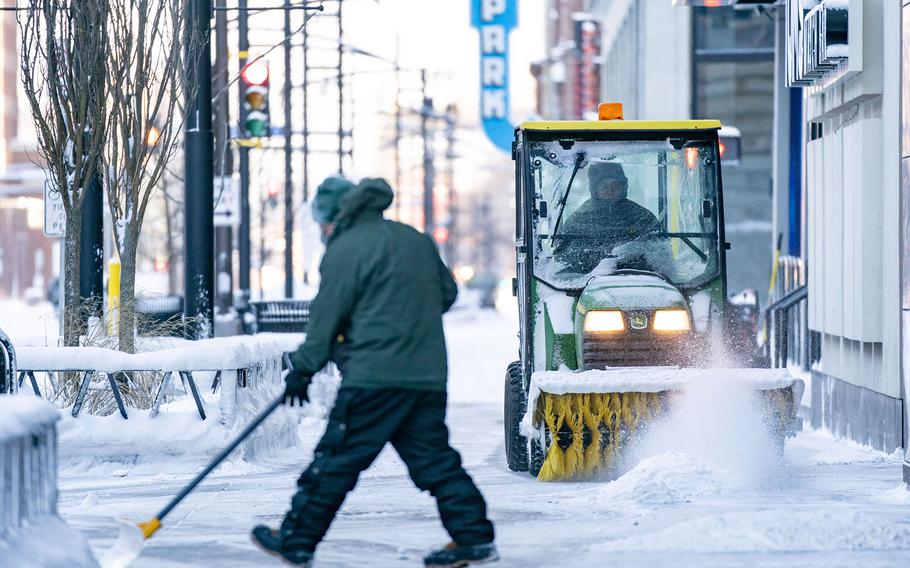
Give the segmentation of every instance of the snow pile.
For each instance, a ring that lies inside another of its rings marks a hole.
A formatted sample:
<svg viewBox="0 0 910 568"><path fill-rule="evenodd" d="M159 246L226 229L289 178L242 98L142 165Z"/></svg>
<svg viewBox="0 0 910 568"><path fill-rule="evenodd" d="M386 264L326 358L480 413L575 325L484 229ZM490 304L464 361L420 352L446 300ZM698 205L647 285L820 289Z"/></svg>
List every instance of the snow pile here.
<svg viewBox="0 0 910 568"><path fill-rule="evenodd" d="M824 429L808 431L803 435L803 439L821 439L838 442L822 451L818 450L816 446L806 448L799 457L804 462L822 466L846 466L860 463L879 464L900 464L903 460L903 449L898 449L889 454L851 440L841 438Z"/></svg>
<svg viewBox="0 0 910 568"><path fill-rule="evenodd" d="M44 400L29 396L1 396L0 401L0 442L11 439L20 437L40 429L40 428L54 423L59 418L59 414L53 406Z"/></svg>
<svg viewBox="0 0 910 568"><path fill-rule="evenodd" d="M97 568L98 564L94 558L88 545L81 535L57 517L46 517L38 521L0 537L0 565L5 567L28 568Z"/></svg>
<svg viewBox="0 0 910 568"><path fill-rule="evenodd" d="M597 500L609 509L619 505L635 506L644 505L663 505L687 503L698 497L715 496L727 491L729 482L725 475L707 461L688 454L676 452L669 452L644 459L630 471L598 492Z"/></svg>
<svg viewBox="0 0 910 568"><path fill-rule="evenodd" d="M711 515L677 523L652 533L619 539L591 548L591 558L602 558L605 553L618 551L733 553L898 550L910 550L910 526L892 522L881 516L851 511L825 509L815 510L796 510L789 508Z"/></svg>
<svg viewBox="0 0 910 568"><path fill-rule="evenodd" d="M217 421L217 408L210 403L204 403L210 418L201 420L191 399L185 398L169 406L155 418L149 417L149 411L131 410L129 420L124 420L117 414L102 416L85 414L76 419L66 413L59 426L59 457L63 468L92 468L100 465L115 472L122 470L124 465L153 467L163 461L192 459L193 455L202 458L213 454L226 444L232 432Z"/></svg>
<svg viewBox="0 0 910 568"><path fill-rule="evenodd" d="M898 485L891 489L883 492L873 500L887 504L906 505L910 505L910 487L907 483L901 482Z"/></svg>
<svg viewBox="0 0 910 568"><path fill-rule="evenodd" d="M283 391L283 382L275 381L235 389L238 400L233 418L224 425L217 418L219 401L209 392L202 390L203 400L208 418L201 421L192 398L186 397L164 406L156 417L149 417L149 411L131 410L129 420L124 420L117 414L102 416L84 414L75 420L67 414L59 425L60 439L59 450L61 462L67 470L97 469L99 474L121 475L144 471L184 471L188 461L195 466L203 463L220 450L256 415ZM302 408L280 407L242 444L233 459L240 458L248 462L255 462L299 443L298 424L302 416L320 419L325 417L332 406L340 377L333 367L316 375L310 389L311 403Z"/></svg>

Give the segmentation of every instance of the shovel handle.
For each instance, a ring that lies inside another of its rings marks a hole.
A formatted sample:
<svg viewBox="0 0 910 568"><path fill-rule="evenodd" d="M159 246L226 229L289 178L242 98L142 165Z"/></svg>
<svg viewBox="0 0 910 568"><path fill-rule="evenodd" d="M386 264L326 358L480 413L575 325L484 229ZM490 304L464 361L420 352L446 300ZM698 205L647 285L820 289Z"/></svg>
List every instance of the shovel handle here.
<svg viewBox="0 0 910 568"><path fill-rule="evenodd" d="M267 418L284 402L283 395L275 399L254 418L235 439L216 456L211 461L190 483L159 512L155 518L159 522L175 507L206 477L228 457L237 446L241 443Z"/></svg>

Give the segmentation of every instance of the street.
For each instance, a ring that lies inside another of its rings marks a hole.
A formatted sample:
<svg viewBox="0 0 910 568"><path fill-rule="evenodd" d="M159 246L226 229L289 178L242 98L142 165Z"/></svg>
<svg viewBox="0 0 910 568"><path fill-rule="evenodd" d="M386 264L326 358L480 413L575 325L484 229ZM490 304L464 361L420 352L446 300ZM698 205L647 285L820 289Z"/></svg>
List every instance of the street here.
<svg viewBox="0 0 910 568"><path fill-rule="evenodd" d="M491 312L451 314L446 321L451 361L449 422L454 446L461 451L467 468L488 499L503 566L586 565L629 566L900 566L910 562L910 521L906 513L910 492L900 485L900 454L886 455L853 443L836 440L823 431L806 431L788 442L783 463L766 464L762 476L752 476L738 467L755 465L748 448L736 447L735 437L706 433L706 439L733 444L702 455L670 451L650 457L617 481L540 483L527 474L509 472L503 457L501 379L515 334L512 319ZM310 459L322 422L306 419L300 427L302 444L254 465L236 460L219 470L165 522L164 528L150 541L135 567L215 566L228 567L279 565L250 544L248 532L257 522L277 526L288 505L296 477ZM389 448L363 476L317 553L317 567L356 566L368 558L373 566L416 566L426 551L447 542L431 498L412 487L403 465ZM104 462L91 469L61 469L60 511L67 523L87 536L95 551L107 548L117 533L116 517L138 520L149 517L195 473L196 463L164 462L157 466Z"/></svg>

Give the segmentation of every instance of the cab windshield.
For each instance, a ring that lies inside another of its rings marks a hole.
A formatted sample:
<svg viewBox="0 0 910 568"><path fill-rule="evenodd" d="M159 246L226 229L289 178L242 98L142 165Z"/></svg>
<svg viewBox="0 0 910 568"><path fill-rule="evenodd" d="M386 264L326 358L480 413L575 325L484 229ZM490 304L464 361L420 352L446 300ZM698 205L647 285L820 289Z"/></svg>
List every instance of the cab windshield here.
<svg viewBox="0 0 910 568"><path fill-rule="evenodd" d="M717 162L714 142L707 140L667 139L647 141L533 141L529 143L530 177L536 205L534 263L537 276L557 288L582 288L591 277L627 269L657 272L678 286L693 284L715 274L719 265Z"/></svg>

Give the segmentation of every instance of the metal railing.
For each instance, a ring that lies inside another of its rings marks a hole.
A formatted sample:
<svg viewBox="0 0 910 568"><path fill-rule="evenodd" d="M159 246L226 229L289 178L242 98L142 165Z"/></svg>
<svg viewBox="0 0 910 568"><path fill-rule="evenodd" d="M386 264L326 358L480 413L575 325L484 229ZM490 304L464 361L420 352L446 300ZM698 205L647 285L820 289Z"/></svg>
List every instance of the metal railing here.
<svg viewBox="0 0 910 568"><path fill-rule="evenodd" d="M0 418L16 422L12 431L0 436L0 543L6 541L14 531L57 513L56 464L56 413L13 409L17 397L0 396L0 409L10 407L0 411Z"/></svg>
<svg viewBox="0 0 910 568"><path fill-rule="evenodd" d="M793 256L781 256L778 259L774 284L770 292L769 303L776 301L795 289L807 284L805 264L802 258Z"/></svg>
<svg viewBox="0 0 910 568"><path fill-rule="evenodd" d="M765 354L772 368L788 367L792 365L808 372L813 364L821 358L821 334L808 328L808 285L803 285L791 290L766 308L764 316L764 324L767 335L765 346Z"/></svg>
<svg viewBox="0 0 910 568"><path fill-rule="evenodd" d="M18 383L16 380L16 361L15 350L9 337L0 328L0 394L6 394L18 392Z"/></svg>

